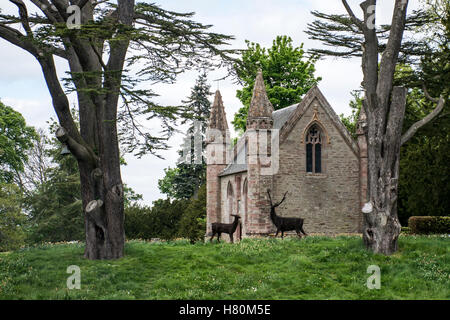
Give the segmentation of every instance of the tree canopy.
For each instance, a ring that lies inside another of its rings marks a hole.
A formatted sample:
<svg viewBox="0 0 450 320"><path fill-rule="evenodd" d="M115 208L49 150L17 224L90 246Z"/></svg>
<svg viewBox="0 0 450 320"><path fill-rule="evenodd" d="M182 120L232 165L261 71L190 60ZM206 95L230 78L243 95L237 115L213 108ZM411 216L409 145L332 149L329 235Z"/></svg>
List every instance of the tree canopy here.
<svg viewBox="0 0 450 320"><path fill-rule="evenodd" d="M158 93L153 91L152 83L173 83L179 74L188 70L221 66L233 60L230 55L231 51L224 48L233 37L209 31L212 27L192 20L194 13L180 13L163 9L155 4L125 0L111 1L17 0L9 0L19 10L17 15L0 14L0 37L34 56L42 70L60 126L56 133L58 140L65 145L76 159L79 167L82 204L85 214L86 245L85 257L91 259L111 259L123 257L124 243L124 190L120 170L120 153L119 144L128 152L140 156L146 153L157 154L159 150L168 148L167 142L174 130L174 122L179 112L178 106L163 106L154 101ZM70 111L68 93L75 91L80 119L79 129ZM65 79L59 79L55 62L55 56L62 58L69 64L69 70ZM153 121L160 130L152 130L143 126L142 119ZM37 8L37 13L30 14L29 7Z"/></svg>
<svg viewBox="0 0 450 320"><path fill-rule="evenodd" d="M33 147L33 141L36 137L36 133L33 127L27 126L25 120L21 114L10 107L0 102L0 182L12 183L17 174L24 170L24 163L28 160L27 151Z"/></svg>
<svg viewBox="0 0 450 320"><path fill-rule="evenodd" d="M407 88L395 82L395 71L398 62L416 64L434 48L427 45L427 38L417 42L404 36L410 31L438 18L423 12L415 12L411 15L407 16L408 0L395 0L391 25L377 26L375 22L376 0L364 0L360 5L363 15L362 19L358 18L346 0L341 1L347 12L346 15L327 14L316 12L312 13L318 19L308 25L307 33L312 39L319 40L327 47L333 47L333 49L313 49L312 53L347 58L358 56L362 57L362 64L364 97L362 101L362 107L366 116L360 128L367 139L368 171L366 203L363 209L363 239L366 247L377 253L392 254L398 249L397 242L401 227L397 212L400 153L400 147L409 141L419 129L437 117L444 107L448 96L445 91L438 92L439 98L430 97L422 78L423 92L426 98L434 103L436 107L424 117L411 124L407 130L403 129L407 99Z"/></svg>
<svg viewBox="0 0 450 320"><path fill-rule="evenodd" d="M213 93L210 90L210 86L207 82L207 75L204 71L199 76L187 99L183 103L183 109L184 119L181 123L190 123L182 145L182 149L178 152L180 156L176 167L165 169L165 176L158 181L158 186L161 192L175 199L188 199L194 196L196 197L200 186L206 182L206 166L202 151L205 150L205 136L210 113L211 104L208 97ZM201 145L195 146L195 142L201 140ZM201 150L195 150L200 148L201 146Z"/></svg>
<svg viewBox="0 0 450 320"><path fill-rule="evenodd" d="M246 40L247 50L244 50L238 63L234 63L234 69L239 83L243 85L242 89L237 91L236 97L245 105L235 114L232 124L237 131L245 131L248 111L251 102L252 92L258 70L261 69L266 86L267 93L270 101L276 110L280 109L299 102L304 94L315 84L319 82L322 78L314 76L316 57L306 57L302 44L298 47L294 47L292 39L287 36L277 36L273 43L272 47L267 49L256 43Z"/></svg>

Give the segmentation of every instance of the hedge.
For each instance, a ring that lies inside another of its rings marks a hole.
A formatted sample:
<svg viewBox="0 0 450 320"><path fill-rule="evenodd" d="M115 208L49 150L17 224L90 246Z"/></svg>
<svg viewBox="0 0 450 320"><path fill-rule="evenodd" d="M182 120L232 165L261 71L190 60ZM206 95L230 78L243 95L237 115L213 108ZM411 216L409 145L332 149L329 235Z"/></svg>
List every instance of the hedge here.
<svg viewBox="0 0 450 320"><path fill-rule="evenodd" d="M416 234L450 234L450 217L446 216L413 216L408 219L408 226L410 229L411 233Z"/></svg>

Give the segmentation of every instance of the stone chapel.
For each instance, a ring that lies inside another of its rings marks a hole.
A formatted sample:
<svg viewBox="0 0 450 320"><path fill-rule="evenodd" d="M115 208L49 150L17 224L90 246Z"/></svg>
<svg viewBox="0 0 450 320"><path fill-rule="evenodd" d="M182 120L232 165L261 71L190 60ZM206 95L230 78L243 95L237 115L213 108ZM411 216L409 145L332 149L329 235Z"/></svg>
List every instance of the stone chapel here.
<svg viewBox="0 0 450 320"><path fill-rule="evenodd" d="M216 92L209 123L207 138L206 142L207 164L207 225L206 236L211 235L211 223L216 222L230 223L234 220L231 214L239 214L241 222L234 235L234 239L255 236L264 236L276 231L270 217L270 207L266 190L270 188L273 201L280 201L286 191L288 191L285 202L275 210L279 216L300 217L304 219L304 229L308 234L315 233L323 234L360 233L362 226L362 205L366 202L367 184L367 144L363 129L366 121L363 110L358 120L357 137L355 141L332 108L317 86L312 87L299 103L275 111L267 96L262 74L260 71L257 76L247 120L247 130L234 146L230 149L228 128L223 101L220 92ZM263 149L268 150L263 157L260 153ZM272 166L276 170L265 170Z"/></svg>

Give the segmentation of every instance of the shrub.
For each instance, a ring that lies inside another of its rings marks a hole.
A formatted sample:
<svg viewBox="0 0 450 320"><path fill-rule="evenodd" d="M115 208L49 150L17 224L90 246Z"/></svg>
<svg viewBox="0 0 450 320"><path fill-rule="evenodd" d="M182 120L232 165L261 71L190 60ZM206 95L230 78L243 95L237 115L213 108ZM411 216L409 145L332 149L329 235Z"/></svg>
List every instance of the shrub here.
<svg viewBox="0 0 450 320"><path fill-rule="evenodd" d="M0 252L5 251L15 250L24 245L25 234L24 229L28 217L22 212L21 207L22 195L17 185L0 183Z"/></svg>
<svg viewBox="0 0 450 320"><path fill-rule="evenodd" d="M450 233L450 217L446 216L411 216L408 221L408 225L410 229L412 234L443 234Z"/></svg>
<svg viewBox="0 0 450 320"><path fill-rule="evenodd" d="M411 233L411 231L410 227L402 227L401 230L401 232L407 234Z"/></svg>
<svg viewBox="0 0 450 320"><path fill-rule="evenodd" d="M146 239L159 238L167 240L174 239L177 235L180 220L182 215L185 210L187 203L185 200L176 200L172 201L168 199L160 199L153 202L153 207L141 206L136 204L125 208L125 223L124 221L125 232L127 239Z"/></svg>
<svg viewBox="0 0 450 320"><path fill-rule="evenodd" d="M200 187L197 199L192 198L183 215L180 221L179 230L179 234L181 237L189 239L192 244L204 238L206 227L206 186L205 184Z"/></svg>

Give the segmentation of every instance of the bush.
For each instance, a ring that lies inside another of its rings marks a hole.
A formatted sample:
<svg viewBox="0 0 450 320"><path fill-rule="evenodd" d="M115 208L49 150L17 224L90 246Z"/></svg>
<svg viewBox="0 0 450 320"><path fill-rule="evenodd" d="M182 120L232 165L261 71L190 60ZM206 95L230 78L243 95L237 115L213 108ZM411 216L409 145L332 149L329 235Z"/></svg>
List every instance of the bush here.
<svg viewBox="0 0 450 320"><path fill-rule="evenodd" d="M407 234L411 233L411 229L408 227L402 227L401 230L401 232Z"/></svg>
<svg viewBox="0 0 450 320"><path fill-rule="evenodd" d="M5 251L16 250L25 244L24 240L25 238L24 228L27 220L27 216L21 210L22 195L17 185L0 183L0 252Z"/></svg>
<svg viewBox="0 0 450 320"><path fill-rule="evenodd" d="M450 217L444 216L411 216L408 221L408 225L410 229L412 234L445 234L450 233Z"/></svg>
<svg viewBox="0 0 450 320"><path fill-rule="evenodd" d="M189 239L191 243L195 243L197 241L202 240L205 234L206 226L206 185L204 184L199 190L197 199L192 198L183 215L180 221L179 234L181 237Z"/></svg>
<svg viewBox="0 0 450 320"><path fill-rule="evenodd" d="M159 238L167 240L174 239L177 235L179 224L181 217L184 212L188 202L184 200L176 200L172 201L168 199L160 199L153 202L153 207L141 206L135 204L125 209L125 223L124 221L125 232L127 239L146 239Z"/></svg>

